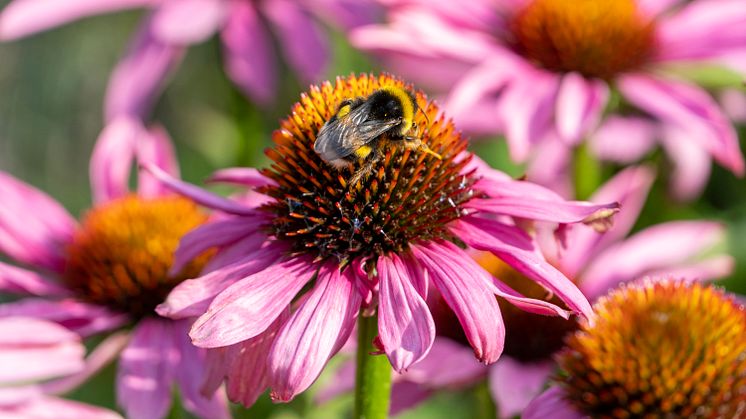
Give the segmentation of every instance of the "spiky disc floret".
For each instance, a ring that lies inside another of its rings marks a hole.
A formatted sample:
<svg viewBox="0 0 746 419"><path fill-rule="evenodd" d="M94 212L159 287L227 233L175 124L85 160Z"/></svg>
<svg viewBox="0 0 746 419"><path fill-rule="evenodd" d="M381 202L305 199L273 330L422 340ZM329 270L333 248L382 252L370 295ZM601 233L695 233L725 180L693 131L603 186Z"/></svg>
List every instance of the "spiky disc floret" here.
<svg viewBox="0 0 746 419"><path fill-rule="evenodd" d="M445 224L463 215L461 206L473 196L472 186L475 179L460 172L468 161L462 154L467 144L451 123L440 116L438 107L427 100L423 92L414 92L421 111L415 115L416 135L426 146L442 156L442 160L424 152L389 146L369 177L353 185L348 183L359 166L337 170L320 158L313 149L318 130L335 113L342 100L358 97L366 97L383 86L400 86L412 90L401 81L386 75L353 75L346 78L337 78L334 85L328 82L310 89L293 108L291 116L281 122L281 128L273 134L274 147L265 152L274 163L262 173L279 184L260 190L277 200L262 207L274 216L271 231L278 239L289 241L295 254L309 254L319 259L334 257L344 264L360 256L368 256L403 250L411 241L450 237Z"/></svg>
<svg viewBox="0 0 746 419"><path fill-rule="evenodd" d="M568 340L568 347L558 359L564 374L562 380L569 401L583 412L595 417L623 418L628 417L743 417L746 406L746 313L743 308L718 289L697 283L668 280L620 288L595 304L596 319L592 325L587 324Z"/></svg>

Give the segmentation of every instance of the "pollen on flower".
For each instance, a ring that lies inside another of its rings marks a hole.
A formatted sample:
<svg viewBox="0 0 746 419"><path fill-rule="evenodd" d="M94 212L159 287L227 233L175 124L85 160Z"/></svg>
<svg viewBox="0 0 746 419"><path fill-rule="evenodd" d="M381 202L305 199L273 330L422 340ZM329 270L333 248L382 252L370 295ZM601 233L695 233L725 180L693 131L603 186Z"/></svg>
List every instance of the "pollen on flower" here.
<svg viewBox="0 0 746 419"><path fill-rule="evenodd" d="M468 144L455 129L452 123L440 116L438 107L427 100L422 92L414 92L421 111L414 116L417 129L412 130L421 142L440 155L442 160L428 153L387 145L384 158L377 164L370 176L355 184L349 182L358 167L338 170L327 163L314 151L314 143L319 129L336 111L340 103L346 99L368 96L382 87L395 86L410 88L401 81L386 75L355 75L337 79L335 84L327 83L312 87L293 108L290 116L281 122L281 128L272 135L275 146L265 152L274 163L262 173L278 183L260 190L276 201L262 207L273 215L271 233L281 240L289 241L295 254L309 254L319 260L334 257L343 265L360 256L378 255L390 251L401 251L412 241L451 237L445 226L449 222L463 215L462 205L472 198L474 180L470 174L460 174L469 159L461 154Z"/></svg>
<svg viewBox="0 0 746 419"><path fill-rule="evenodd" d="M562 382L569 401L582 411L594 417L742 417L746 411L746 311L721 291L711 286L680 281L667 280L660 282L651 282L622 288L599 300L595 307L596 317L593 324L586 324L568 340L568 347L558 359L563 373Z"/></svg>
<svg viewBox="0 0 746 419"><path fill-rule="evenodd" d="M620 73L637 69L647 61L654 49L654 21L644 17L638 9L635 0L576 0L571 2L564 0L532 0L514 19L511 25L516 51L546 69L559 72L578 72L587 77L610 79Z"/></svg>
<svg viewBox="0 0 746 419"><path fill-rule="evenodd" d="M68 258L64 277L70 288L75 290L82 299L128 313L136 318L153 313L155 306L161 303L171 289L186 278L195 277L210 256L208 252L195 259L178 276L169 276L168 271L173 261L173 256L181 237L188 232L206 221L206 217L192 201L178 197L165 197L146 200L133 195L98 206L87 213L73 241L67 248Z"/></svg>

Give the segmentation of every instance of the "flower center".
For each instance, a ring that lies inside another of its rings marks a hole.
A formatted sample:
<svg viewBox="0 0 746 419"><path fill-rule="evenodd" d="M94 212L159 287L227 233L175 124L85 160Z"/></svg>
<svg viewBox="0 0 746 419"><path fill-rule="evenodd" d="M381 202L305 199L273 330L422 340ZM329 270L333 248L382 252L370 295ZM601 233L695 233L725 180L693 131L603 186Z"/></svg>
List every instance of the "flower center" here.
<svg viewBox="0 0 746 419"><path fill-rule="evenodd" d="M319 259L335 257L344 265L357 257L379 255L389 251L403 251L411 241L451 237L444 225L462 215L461 206L472 197L473 177L459 173L469 159L454 160L468 145L451 123L438 116L439 110L420 92L415 93L421 111L416 113L411 134L441 156L441 160L431 154L397 145L390 140L369 176L354 184L349 183L364 162L339 170L323 160L314 150L316 135L323 124L333 116L342 101L354 98L366 98L379 89L389 86L406 87L402 82L388 76L361 75L337 80L335 85L326 83L319 87L313 86L293 108L292 115L281 123L281 129L273 134L275 146L265 152L274 164L262 173L277 182L277 186L265 187L260 190L276 200L262 208L274 214L271 231L277 238L289 241L295 254L309 254Z"/></svg>
<svg viewBox="0 0 746 419"><path fill-rule="evenodd" d="M512 24L512 32L515 38L515 47L519 53L546 69L559 72L578 72L587 77L611 79L617 74L637 69L647 61L654 49L654 23L639 12L635 0L534 0L516 16Z"/></svg>
<svg viewBox="0 0 746 419"><path fill-rule="evenodd" d="M172 264L174 251L183 235L206 221L206 217L192 201L177 197L166 197L147 200L134 196L129 196L98 206L87 213L71 245L67 247L68 257L64 278L69 287L77 291L78 295L84 300L129 313L136 318L153 313L155 306L161 303L171 289L186 278L195 277L209 257L207 253L193 260L182 272L175 276L168 275L168 271Z"/></svg>
<svg viewBox="0 0 746 419"><path fill-rule="evenodd" d="M568 348L559 358L560 365L567 375L563 382L569 401L592 417L742 417L746 408L746 311L716 288L699 284L676 281L664 281L621 288L602 299L595 305L596 319L592 327L586 324L568 340Z"/></svg>

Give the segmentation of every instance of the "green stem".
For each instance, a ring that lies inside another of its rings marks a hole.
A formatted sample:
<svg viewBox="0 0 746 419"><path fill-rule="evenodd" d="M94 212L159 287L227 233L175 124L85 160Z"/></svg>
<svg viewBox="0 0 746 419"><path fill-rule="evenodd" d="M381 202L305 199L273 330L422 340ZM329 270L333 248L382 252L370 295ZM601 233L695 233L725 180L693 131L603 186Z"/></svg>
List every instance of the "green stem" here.
<svg viewBox="0 0 746 419"><path fill-rule="evenodd" d="M585 200L589 198L602 182L603 178L602 168L600 162L593 156L588 147L587 143L584 142L577 148L573 162L573 178L575 190L575 195L576 199Z"/></svg>
<svg viewBox="0 0 746 419"><path fill-rule="evenodd" d="M366 317L361 314L358 320L358 341L355 398L354 419L384 419L388 417L391 387L391 367L386 357L382 355L369 355L377 350L372 343L377 334L377 315Z"/></svg>

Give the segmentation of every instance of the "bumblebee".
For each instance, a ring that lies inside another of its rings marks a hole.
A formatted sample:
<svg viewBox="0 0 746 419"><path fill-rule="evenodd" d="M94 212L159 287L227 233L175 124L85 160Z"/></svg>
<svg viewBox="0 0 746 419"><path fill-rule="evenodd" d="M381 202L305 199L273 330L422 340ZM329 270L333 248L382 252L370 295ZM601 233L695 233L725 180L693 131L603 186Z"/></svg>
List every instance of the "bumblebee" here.
<svg viewBox="0 0 746 419"><path fill-rule="evenodd" d="M388 86L375 91L366 98L359 97L345 100L341 103L336 112L320 129L314 144L314 149L324 161L339 169L349 167L356 162L360 163L360 168L350 180L352 185L365 178L372 172L375 164L383 157L385 148L388 144L423 151L441 160L441 156L431 150L418 138L414 121L414 117L419 108L413 94L403 88Z"/></svg>

